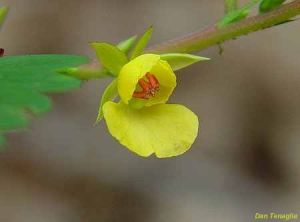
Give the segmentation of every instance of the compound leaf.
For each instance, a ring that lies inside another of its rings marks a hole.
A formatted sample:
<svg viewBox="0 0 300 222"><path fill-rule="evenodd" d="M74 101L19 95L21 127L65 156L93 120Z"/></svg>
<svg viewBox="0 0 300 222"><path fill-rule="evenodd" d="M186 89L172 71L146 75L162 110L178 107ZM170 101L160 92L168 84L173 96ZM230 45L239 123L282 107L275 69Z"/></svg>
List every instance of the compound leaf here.
<svg viewBox="0 0 300 222"><path fill-rule="evenodd" d="M67 76L59 74L57 70L64 68L75 66L88 62L87 58L82 56L66 55L28 55L24 56L8 56L0 58L0 141L0 146L4 141L3 134L10 131L25 127L29 124L28 112L37 115L43 114L51 109L51 100L42 93L59 92L63 92L78 88L80 85L80 80Z"/></svg>

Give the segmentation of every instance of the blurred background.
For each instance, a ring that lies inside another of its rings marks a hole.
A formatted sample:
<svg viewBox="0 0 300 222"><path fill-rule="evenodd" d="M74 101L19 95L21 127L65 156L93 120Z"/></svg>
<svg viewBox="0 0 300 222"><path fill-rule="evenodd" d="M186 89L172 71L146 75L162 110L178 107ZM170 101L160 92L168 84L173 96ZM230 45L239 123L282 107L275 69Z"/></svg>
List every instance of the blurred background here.
<svg viewBox="0 0 300 222"><path fill-rule="evenodd" d="M81 89L62 95L52 95L54 106L53 111L42 118L34 119L30 127L22 132L10 134L7 150L0 155L0 221L7 222L107 222L141 222L223 221L227 222L254 221L254 213L300 213L300 149L300 104L299 21L286 24L240 38L223 44L224 52L221 56L217 46L201 52L203 56L211 57L211 61L200 63L178 72L178 86L170 102L185 104L200 117L201 129L195 144L185 155L169 159L141 158L128 151L110 136L103 121L99 126L93 126L97 113L99 97L109 80L98 80L85 83ZM153 25L155 29L152 44L204 28L213 23L223 15L223 0L154 0L148 1L128 0L2 0L1 5L10 5L10 13L0 35L1 47L5 48L7 55L50 53L79 54L95 57L87 42L98 40L115 43L132 35L143 32L148 26Z"/></svg>

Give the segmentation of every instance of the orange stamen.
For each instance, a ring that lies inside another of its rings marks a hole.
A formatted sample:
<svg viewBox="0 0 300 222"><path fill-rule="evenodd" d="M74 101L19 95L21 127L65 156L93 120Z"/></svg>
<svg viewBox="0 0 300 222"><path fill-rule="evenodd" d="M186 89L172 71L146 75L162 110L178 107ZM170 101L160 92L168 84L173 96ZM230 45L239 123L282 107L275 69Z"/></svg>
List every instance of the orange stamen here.
<svg viewBox="0 0 300 222"><path fill-rule="evenodd" d="M156 77L148 72L146 75L146 77L149 81L149 82L153 88L159 88L159 83Z"/></svg>
<svg viewBox="0 0 300 222"><path fill-rule="evenodd" d="M148 95L146 95L148 94L143 91L140 92L135 92L133 93L133 97L143 99L149 99Z"/></svg>
<svg viewBox="0 0 300 222"><path fill-rule="evenodd" d="M144 79L140 79L138 82L140 86L143 90L144 91L149 91L151 86L150 86L148 82L147 83Z"/></svg>
<svg viewBox="0 0 300 222"><path fill-rule="evenodd" d="M133 97L143 99L148 99L155 96L159 89L159 82L156 77L152 74L148 72L145 76L147 79L147 81L144 79L143 78L138 81L139 86L142 88L142 91L136 91L133 93Z"/></svg>

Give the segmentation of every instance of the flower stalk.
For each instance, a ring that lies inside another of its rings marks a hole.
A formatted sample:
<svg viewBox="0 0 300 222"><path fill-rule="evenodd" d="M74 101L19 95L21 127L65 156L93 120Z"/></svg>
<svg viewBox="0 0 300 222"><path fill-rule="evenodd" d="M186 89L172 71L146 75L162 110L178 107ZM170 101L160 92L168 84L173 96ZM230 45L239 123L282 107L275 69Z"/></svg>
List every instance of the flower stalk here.
<svg viewBox="0 0 300 222"><path fill-rule="evenodd" d="M177 38L149 47L144 51L147 53L154 53L158 54L169 53L187 53L198 52L212 46L218 45L228 40L235 39L240 36L271 27L277 24L283 23L291 19L300 14L300 0L296 0L289 3L283 5L267 13L262 14L255 16L249 17L233 24L220 28L215 25L209 27L201 31L188 34L182 37ZM101 72L101 67L98 61L94 61L89 64L85 65L84 71L89 72L89 70Z"/></svg>
<svg viewBox="0 0 300 222"><path fill-rule="evenodd" d="M147 52L156 53L167 53L172 52L189 53L202 50L211 46L219 44L225 41L263 29L265 29L284 22L300 14L300 0L296 0L294 1L283 5L272 11L268 13L247 18L241 21L225 27L220 29L215 25L206 29L202 31L189 34L185 36L156 45L153 46L147 49Z"/></svg>

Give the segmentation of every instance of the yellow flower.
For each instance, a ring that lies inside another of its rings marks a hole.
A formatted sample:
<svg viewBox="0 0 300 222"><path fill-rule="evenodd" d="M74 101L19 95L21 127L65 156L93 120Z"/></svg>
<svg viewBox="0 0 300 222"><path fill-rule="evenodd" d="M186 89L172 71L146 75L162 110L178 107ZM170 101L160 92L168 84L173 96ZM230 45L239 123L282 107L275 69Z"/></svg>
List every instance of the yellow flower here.
<svg viewBox="0 0 300 222"><path fill-rule="evenodd" d="M184 106L176 104L166 104L176 86L176 78L174 71L187 67L199 61L208 60L207 58L189 54L179 53L168 53L159 55L155 54L143 54L153 32L153 28L149 27L138 39L134 36L116 45L103 42L95 42L90 45L95 49L97 57L103 68L99 66L85 65L79 67L64 69L63 73L86 80L94 78L101 78L107 76L114 78L106 87L101 97L96 122L97 124L104 117L109 131L119 142L133 152L143 157L147 157L153 154L160 158L170 157L179 155L187 151L194 142L197 136L199 127L198 118L194 113ZM112 101L119 99L117 103Z"/></svg>
<svg viewBox="0 0 300 222"><path fill-rule="evenodd" d="M132 60L123 66L118 76L117 83L118 92L121 100L118 104L110 101L105 103L103 107L103 112L109 131L119 142L130 150L141 156L147 157L153 154L160 158L170 157L179 155L185 152L190 148L198 134L198 118L194 113L184 106L175 104L165 104L172 93L176 85L176 77L170 65L158 55L152 54L144 54Z"/></svg>

